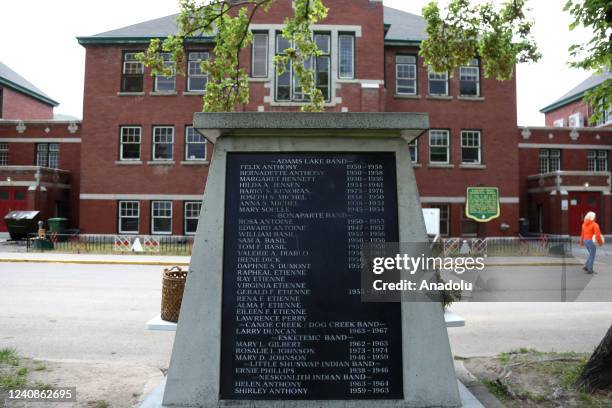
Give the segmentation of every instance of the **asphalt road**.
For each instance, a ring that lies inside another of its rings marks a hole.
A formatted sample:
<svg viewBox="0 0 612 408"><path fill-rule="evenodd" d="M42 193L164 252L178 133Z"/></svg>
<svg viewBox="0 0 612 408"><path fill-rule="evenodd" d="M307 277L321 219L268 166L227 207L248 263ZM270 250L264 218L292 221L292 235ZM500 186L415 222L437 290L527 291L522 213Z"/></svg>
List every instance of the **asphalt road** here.
<svg viewBox="0 0 612 408"><path fill-rule="evenodd" d="M102 361L164 368L168 366L174 334L169 332L152 332L143 330L145 322L159 312L161 285L161 267L147 266L0 263L0 347L17 347L23 355L35 358L88 361ZM453 353L462 356L489 355L521 347L532 347L542 350L571 351L592 351L612 322L612 303L459 303L452 308L467 320L466 327L449 329ZM612 279L612 266L602 265L597 279Z"/></svg>
<svg viewBox="0 0 612 408"><path fill-rule="evenodd" d="M45 359L69 359L112 362L167 368L169 362L174 333L145 331L144 326L147 320L159 313L161 293L161 266L149 266L10 263L0 263L0 347L15 347L26 356Z"/></svg>

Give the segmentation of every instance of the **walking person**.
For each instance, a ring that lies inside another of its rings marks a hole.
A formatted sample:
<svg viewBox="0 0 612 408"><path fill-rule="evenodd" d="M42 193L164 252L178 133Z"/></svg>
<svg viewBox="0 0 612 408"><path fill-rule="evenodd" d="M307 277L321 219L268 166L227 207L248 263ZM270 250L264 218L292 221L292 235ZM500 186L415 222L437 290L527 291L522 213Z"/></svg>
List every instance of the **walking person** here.
<svg viewBox="0 0 612 408"><path fill-rule="evenodd" d="M583 222L580 240L580 246L585 246L588 252L589 256L583 269L589 274L593 274L594 272L593 266L596 254L596 250L595 241L600 246L602 246L604 242L599 226L595 221L597 215L593 212L588 212L585 217Z"/></svg>

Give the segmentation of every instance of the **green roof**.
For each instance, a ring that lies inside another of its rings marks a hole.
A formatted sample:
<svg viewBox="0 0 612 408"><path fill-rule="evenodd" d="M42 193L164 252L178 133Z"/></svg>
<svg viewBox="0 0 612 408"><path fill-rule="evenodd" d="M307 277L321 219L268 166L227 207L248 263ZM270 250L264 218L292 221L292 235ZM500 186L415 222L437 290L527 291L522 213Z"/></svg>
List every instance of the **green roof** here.
<svg viewBox="0 0 612 408"><path fill-rule="evenodd" d="M59 105L59 103L51 98L38 88L13 70L6 65L0 62L0 84L26 95L36 99L41 102L54 107Z"/></svg>
<svg viewBox="0 0 612 408"><path fill-rule="evenodd" d="M612 72L603 72L605 73L592 75L551 104L545 107L540 110L541 113L548 113L583 98L586 92L596 87L608 79L612 78Z"/></svg>

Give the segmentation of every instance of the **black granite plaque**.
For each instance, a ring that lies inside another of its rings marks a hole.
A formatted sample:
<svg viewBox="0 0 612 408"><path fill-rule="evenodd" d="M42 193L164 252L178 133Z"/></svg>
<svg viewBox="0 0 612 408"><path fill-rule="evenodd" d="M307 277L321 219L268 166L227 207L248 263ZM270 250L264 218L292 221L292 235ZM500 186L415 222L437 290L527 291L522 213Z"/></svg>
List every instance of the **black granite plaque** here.
<svg viewBox="0 0 612 408"><path fill-rule="evenodd" d="M227 174L223 272L220 398L228 400L294 400L403 399L401 332L400 303L362 303L360 297L361 245L365 242L398 242L396 169L394 153L229 153L227 157Z"/></svg>

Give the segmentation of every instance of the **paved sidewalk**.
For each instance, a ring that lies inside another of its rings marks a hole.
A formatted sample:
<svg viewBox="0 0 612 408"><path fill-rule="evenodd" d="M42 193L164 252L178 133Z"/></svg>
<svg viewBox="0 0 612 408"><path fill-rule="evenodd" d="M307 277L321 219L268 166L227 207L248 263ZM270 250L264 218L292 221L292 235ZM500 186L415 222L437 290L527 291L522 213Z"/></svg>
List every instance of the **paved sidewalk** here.
<svg viewBox="0 0 612 408"><path fill-rule="evenodd" d="M191 257L185 256L171 256L137 255L126 254L112 255L84 254L41 252L19 253L13 252L0 252L0 262L17 262L40 263L65 263L88 264L107 264L130 265L135 265L188 266Z"/></svg>

